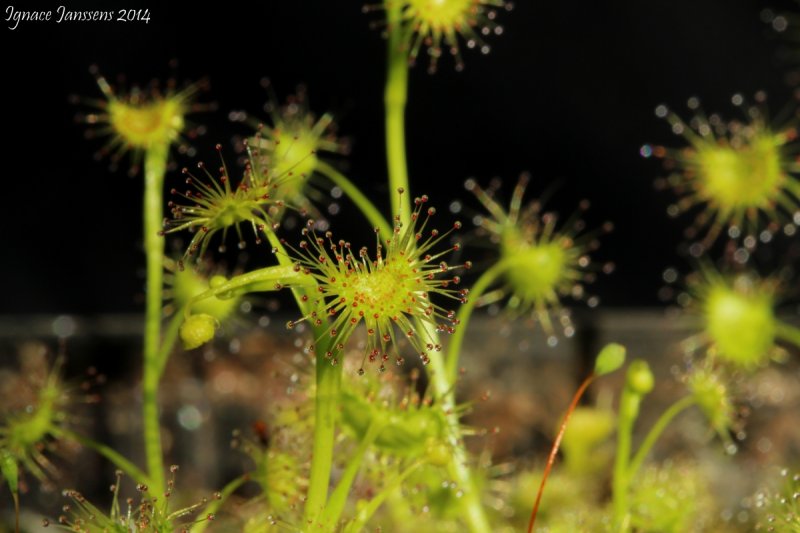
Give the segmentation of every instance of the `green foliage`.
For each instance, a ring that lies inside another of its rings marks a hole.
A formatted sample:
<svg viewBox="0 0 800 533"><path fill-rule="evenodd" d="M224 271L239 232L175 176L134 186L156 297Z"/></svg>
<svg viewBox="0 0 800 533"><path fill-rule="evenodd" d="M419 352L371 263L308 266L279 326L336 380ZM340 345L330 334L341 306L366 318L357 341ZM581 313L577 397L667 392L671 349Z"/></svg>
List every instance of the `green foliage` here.
<svg viewBox="0 0 800 533"><path fill-rule="evenodd" d="M467 183L489 215L475 218L495 246L497 261L478 282L463 321L446 303L469 303L459 274L473 265L470 261L446 262L463 248L451 238L460 221L439 231L426 196L410 196L405 146L405 118L409 64L424 47L430 51L432 69L446 47L461 65L459 42L488 51L481 37L502 31L495 21L497 9L511 7L503 0L385 0L388 59L385 94L387 164L393 216L383 216L360 190L323 159L323 152L345 152L329 113L317 120L307 107L303 91L284 106L268 105L271 122L245 141L246 166L236 182L221 156L219 172L198 163L199 177L184 169L184 189L173 188L169 219L159 235L169 148L188 132L185 117L193 108L194 85L183 91L118 94L102 76L97 80L107 100L88 121L103 123L112 132L112 146L145 152L145 245L148 273L142 397L147 486L138 485L139 502L119 503L119 475L109 512L103 512L76 491L65 492L72 501L59 521L67 530L85 532L164 532L191 527L201 503L170 512L175 477L165 484L158 399L159 380L178 337L188 351L212 341L220 322L230 316L248 292L291 289L301 316L287 326L310 325L315 382L292 383L303 392L289 411L270 404L276 432L256 431L257 442L241 442L255 465L250 478L260 486L256 512L241 518L245 531L263 531L275 526L291 530L348 531L391 525L395 530L484 532L519 529L540 474L520 468L501 502L486 458L465 443L464 408L455 399L461 336L444 361L441 335L466 327L474 305L507 297L510 308L533 315L551 335L555 310L567 337L575 333L561 300L585 298L584 286L597 272L588 255L597 247L596 232L586 232L579 212L563 225L537 201L523 206L527 177L518 182L507 209L494 199L494 190ZM800 334L776 319L777 284L749 273L726 277L713 272L694 288L703 321L700 345L712 356L685 377L690 394L665 411L634 452L640 407L656 385L656 376L642 358L629 363L615 416L612 410L575 406L594 378L611 374L626 365L626 347L606 344L571 405L571 422L555 441L548 472L561 442L567 468L553 476L542 501L542 532L598 531L676 533L709 529L715 508L703 474L692 465L643 465L663 429L688 406L698 405L714 430L726 438L734 423L727 373L718 371L717 362L754 369L776 351L778 339L797 343ZM800 197L800 184L791 174L800 168L787 157L797 132L767 126L763 116L750 110L748 124L735 126L698 117L688 126L665 108L660 112L691 145L679 153L657 148L655 152L678 168L670 183L684 195L678 210L702 205L714 239L723 227L760 226L759 216L781 221L780 209L795 211ZM18 492L20 467L44 478L46 443L65 436L64 389L56 378L46 381L28 410L7 416L0 428L0 470L13 494ZM272 265L228 278L184 270L182 260L172 272L172 298L177 314L162 335L164 235L186 230L193 235L183 258L204 255L216 235L223 253L228 232L235 232L242 249L248 227L258 244L269 241ZM325 220L306 220L297 248L279 235L287 208L316 212L308 180L314 173L335 183L377 229L374 253L334 238ZM406 341L426 369L428 378L418 391L418 376L412 377L411 392L385 380L363 385L341 379L349 343L362 325L366 333L361 362L353 371L362 377L369 362L382 374L390 361L402 366ZM796 531L798 480L789 482L791 497L773 497L767 521ZM609 495L610 438L616 426L617 438ZM104 451L105 456L140 470L114 451Z"/></svg>
<svg viewBox="0 0 800 533"><path fill-rule="evenodd" d="M615 429L615 415L611 410L594 407L578 407L572 414L566 430L562 438L561 447L565 460L565 465L570 474L578 476L597 474L607 469L611 462L612 453L610 449L604 445Z"/></svg>
<svg viewBox="0 0 800 533"><path fill-rule="evenodd" d="M2 457L3 474L10 486L16 487L19 466L31 473L40 481L44 481L55 473L55 469L45 454L50 443L59 437L62 428L69 418L70 395L60 376L61 361L57 361L41 382L32 384L32 397L30 403L23 409L10 410L3 413L3 417L0 421L0 453Z"/></svg>
<svg viewBox="0 0 800 533"><path fill-rule="evenodd" d="M759 492L756 497L756 507L758 514L757 530L769 532L800 533L800 473L783 468L780 474L780 480L781 486L775 489Z"/></svg>
<svg viewBox="0 0 800 533"><path fill-rule="evenodd" d="M173 466L169 469L173 474L167 485L167 491L161 499L151 495L147 486L139 484L136 489L140 496L138 504L129 498L124 505L119 501L120 483L123 475L118 470L116 482L110 486L113 497L109 512L102 511L77 491L68 490L63 493L73 502L63 507L64 514L58 519L59 523L64 529L77 533L172 533L176 531L187 531L192 524L205 521L213 521L215 517L211 514L197 518L191 517L207 504L206 500L174 511L170 510L170 503L177 497L174 493L175 485L175 475L179 467ZM218 499L222 497L218 492L213 498Z"/></svg>
<svg viewBox="0 0 800 533"><path fill-rule="evenodd" d="M353 431L359 440L363 439L370 427L374 424L381 428L373 442L378 449L391 454L412 457L422 455L435 442L445 440L445 423L441 410L428 405L405 407L382 405L376 402L371 402L356 394L343 391L341 402L342 409L341 413L343 425Z"/></svg>
<svg viewBox="0 0 800 533"><path fill-rule="evenodd" d="M735 414L734 406L729 391L726 378L720 370L716 370L709 364L697 368L687 376L687 386L695 402L709 421L709 425L719 434L724 441L730 441L730 432L734 424Z"/></svg>
<svg viewBox="0 0 800 533"><path fill-rule="evenodd" d="M0 449L0 469L12 494L16 494L19 489L19 470L17 462L13 455L6 449Z"/></svg>
<svg viewBox="0 0 800 533"><path fill-rule="evenodd" d="M713 522L714 512L713 492L707 481L707 476L694 465L668 462L662 465L647 467L635 477L631 490L631 524L636 531L645 531L655 533L686 533L708 531Z"/></svg>

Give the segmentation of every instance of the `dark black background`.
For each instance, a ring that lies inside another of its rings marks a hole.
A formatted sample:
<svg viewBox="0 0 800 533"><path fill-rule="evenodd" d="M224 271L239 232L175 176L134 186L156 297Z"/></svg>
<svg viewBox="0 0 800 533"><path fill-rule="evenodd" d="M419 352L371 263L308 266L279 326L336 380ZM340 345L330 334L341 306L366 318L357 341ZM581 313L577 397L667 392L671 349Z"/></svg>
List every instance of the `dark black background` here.
<svg viewBox="0 0 800 533"><path fill-rule="evenodd" d="M614 275L601 278L593 287L607 305L655 305L664 267L685 264L676 251L689 218L669 219L664 210L674 197L654 191L653 182L661 171L658 161L640 159L638 149L643 142L681 143L652 112L660 102L682 110L687 97L699 95L705 109L736 117L729 98L737 91L747 95L766 88L773 114L791 98L785 75L795 66L780 54L792 41L775 35L759 16L764 7L793 8L794 4L739 0L621 0L604 2L516 2L514 11L499 15L505 34L490 37L491 55L465 50L466 70L455 73L451 59L445 57L437 74L430 76L422 64L412 71L407 129L412 188L443 207L456 197L474 205L461 183L471 175L485 183L494 175L506 179L505 193L522 170L533 172L532 196L556 186L550 207L568 215L582 198L591 199L590 226L610 218L618 229L605 239L598 256L618 264ZM382 98L385 43L370 23L380 20L380 13L364 14L358 1L269 1L245 8L228 2L209 7L133 3L67 3L67 9L149 8L151 23L22 23L17 30L2 29L4 133L0 200L0 277L3 281L0 313L96 313L140 310L141 282L141 177L129 178L123 170L112 173L92 155L103 143L84 139L84 127L73 120L78 108L67 101L70 94L96 97L100 94L87 67L95 62L110 79L123 72L132 83L170 75L169 61L177 57L179 79L209 78L218 112L194 117L209 132L194 143L201 158L211 158L217 141L226 146L241 127L227 122L228 111L242 109L258 115L266 99L258 80L268 75L282 98L299 83L307 84L313 110L336 112L342 133L354 141L347 172L382 207L387 207ZM354 242L371 239L365 224L346 214L333 218L334 228ZM57 2L38 6L55 11ZM33 9L17 2L16 9ZM174 173L167 184L179 181Z"/></svg>

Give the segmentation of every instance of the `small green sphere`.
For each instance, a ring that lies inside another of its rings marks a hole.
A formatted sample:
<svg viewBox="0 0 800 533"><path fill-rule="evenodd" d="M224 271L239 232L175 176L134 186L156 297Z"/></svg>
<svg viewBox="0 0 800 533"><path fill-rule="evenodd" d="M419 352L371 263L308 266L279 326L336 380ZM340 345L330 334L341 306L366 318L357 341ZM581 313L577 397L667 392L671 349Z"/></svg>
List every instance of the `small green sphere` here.
<svg viewBox="0 0 800 533"><path fill-rule="evenodd" d="M637 394L642 395L648 394L653 390L655 381L653 374L646 361L640 360L635 360L629 366L627 374L627 387Z"/></svg>
<svg viewBox="0 0 800 533"><path fill-rule="evenodd" d="M189 350L197 348L210 341L214 336L218 322L214 317L207 314L196 314L187 318L181 326L180 331L180 336L185 349Z"/></svg>

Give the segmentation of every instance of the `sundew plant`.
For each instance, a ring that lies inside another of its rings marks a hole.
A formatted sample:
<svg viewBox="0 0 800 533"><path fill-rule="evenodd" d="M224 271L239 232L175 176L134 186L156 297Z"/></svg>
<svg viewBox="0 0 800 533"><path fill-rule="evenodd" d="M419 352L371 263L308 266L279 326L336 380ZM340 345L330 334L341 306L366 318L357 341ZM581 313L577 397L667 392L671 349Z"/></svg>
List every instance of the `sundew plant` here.
<svg viewBox="0 0 800 533"><path fill-rule="evenodd" d="M440 121L421 80L436 85L444 70L466 76L472 62L512 65L502 44L519 7L506 0L375 0L356 13L365 30L361 47L384 47L386 59L362 67L382 74L382 128L369 134L380 141L381 169L366 177L348 162L359 146L338 119L358 112L315 100L314 86L295 86L274 76L259 83L234 80L241 102L215 102L214 79L181 80L183 68L167 80L131 84L115 64L85 65L97 85L93 93L71 98L76 144L115 180L126 178L140 187L142 247L143 313L133 402L125 406L130 441L121 446L94 430L83 406L105 402L106 378L91 365L82 383L65 378L64 367L80 348L69 344L70 320L57 322L58 357L48 359L46 348L21 347L18 368L1 374L0 455L2 526L17 532L45 527L77 532L266 531L335 532L377 531L574 532L799 531L796 465L790 463L775 482L730 504L708 464L715 461L735 472L737 455L748 448L747 418L769 399L763 376L788 379L800 342L800 329L784 304L796 297L797 275L776 244L793 237L800 222L798 111L792 101L772 119L764 92L731 96L733 119L704 112L698 97L688 97L689 113L647 100L673 136L639 140L643 177L672 198L664 219L682 240L675 254L689 272L681 280L673 267L664 271L677 316L689 331L674 347L675 362L656 361L618 337L592 343L604 280L621 274L604 246L616 233L614 205L625 190L595 201L588 189L574 205L561 209L559 195L570 197L570 184L536 171L515 176L432 176L426 174L411 148L419 127L443 137L469 126L479 92L450 95L464 104L458 121ZM515 365L501 340L511 328L546 353L534 361L539 382L561 344L581 341L592 358L527 414L557 423L535 435L540 445L493 457L492 443L505 423L474 423L490 393L464 360L474 350L483 362ZM231 359L243 349L233 330L249 341L245 386L225 385L232 394L259 399L258 417L229 431L226 420L209 421L215 399L203 380L224 383L230 370L207 370L226 344ZM191 388L207 403L176 415L183 427L212 426L213 441L230 444L224 456L212 459L213 479L202 479L200 466L177 454L168 419L176 389ZM103 471L86 473L74 458L89 455L113 473L99 495L62 481L103 476ZM489 156L467 149L441 155L483 169ZM30 495L57 486L55 512L37 510ZM190 367L203 378L175 385L169 370ZM267 47L243 51L254 70L262 54L282 54ZM761 18L784 32L790 19L770 11ZM17 24L46 23L36 15L19 12ZM145 23L143 10L122 10L126 18ZM237 136L214 131L221 115ZM486 323L492 331L479 350L476 336ZM636 224L645 229L652 214L643 212ZM764 256L781 264L768 273ZM413 107L426 97L430 113ZM499 129L490 135L514 137L515 132ZM247 109L257 92L261 107ZM245 311L261 308L258 321Z"/></svg>

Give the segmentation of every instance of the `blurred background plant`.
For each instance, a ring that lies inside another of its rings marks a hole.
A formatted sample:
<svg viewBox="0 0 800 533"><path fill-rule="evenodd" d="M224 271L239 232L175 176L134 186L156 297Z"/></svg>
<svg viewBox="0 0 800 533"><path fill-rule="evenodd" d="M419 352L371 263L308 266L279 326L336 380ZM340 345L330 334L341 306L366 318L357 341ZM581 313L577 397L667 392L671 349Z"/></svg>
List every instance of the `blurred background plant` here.
<svg viewBox="0 0 800 533"><path fill-rule="evenodd" d="M144 358L140 368L126 357L85 358L117 376L143 375L136 389L118 381L102 393L110 413L116 404L142 413L74 418L68 415L59 362L21 409L10 410L2 420L2 471L17 507L27 472L43 480L55 448L83 444L135 479L142 504L88 504L87 490L67 492L78 511L63 522L77 531L102 515L100 527L199 531L218 523L219 527L353 530L392 523L394 529L480 530L524 528L544 463L544 447L566 411L561 464L543 493L541 531L723 531L750 528L768 504L749 482L725 483L725 452L752 473L761 461L795 462L797 435L787 429L798 376L792 309L797 213L795 107L781 77L790 65L769 62L774 48L791 45L792 19L779 6L702 6L732 32L720 39L699 41L702 12L693 17L679 6L627 7L632 23L611 43L593 38L625 6L593 6L568 16L574 46L564 50L555 45L567 33L550 23L540 34L528 25L542 25L549 8L485 0L387 1L365 15L318 6L321 19L343 21L325 25L310 42L266 58L266 71L282 83L306 80L322 109L311 109L305 88L282 104L271 94L262 112L240 109L266 99L253 81L265 73L234 53L226 66L211 65L198 42L171 50L147 43L164 30L172 11L152 11L152 24L125 25L121 36L136 36L124 45L92 56L105 66L118 51L143 39L127 70L147 78L167 51L186 59L180 71L209 77L230 122L221 122L213 104L196 106L196 87L169 82L139 87L124 81L97 77L105 101L80 118L110 134L114 155L133 147L132 173L142 166L145 184L144 233L132 228L139 219L137 186L96 170L80 173L85 146L68 126L52 151L69 150L42 161L44 176L56 175L47 165L79 178L46 182L59 200L50 210L110 246L76 246L74 239L28 248L26 237L12 232L8 279L22 275L41 283L11 284L9 312L45 311L73 314L137 309L135 275L103 265L141 264L130 252L141 235L147 255ZM624 380L612 374L589 388L587 405L567 412L572 389L589 374L594 354L608 340L627 343L634 358ZM722 63L668 80L639 65L696 54L702 42L753 64L746 77ZM688 308L659 319L646 335L634 318L641 313L601 314L583 288L596 272L612 273L595 292L612 305L653 305L659 297ZM665 104L655 108L682 140L636 124L658 102L687 100L694 116L683 123ZM524 182L513 191L475 185L531 167L542 198L523 202ZM235 130L232 143L243 160L208 164L186 180L175 168L213 160L210 147ZM388 52L385 94L385 140L376 96L381 92L377 66L385 59L363 43L379 41L367 28L369 20L385 35ZM171 240L183 230L185 256L214 256L215 266L194 271L195 262L164 259L163 229ZM73 74L85 68L86 46L79 40L52 55L56 66ZM163 462L188 456L188 489L173 497L173 480L167 480ZM70 356L86 325L68 315L46 323L62 339L70 339ZM659 157L667 178L657 182L677 191L677 201L649 193L654 164L631 156ZM693 94L702 93L704 104L724 108L730 91L744 117L729 122L712 113L706 118ZM515 60L514 49L547 51L523 60L556 67L553 75L534 77ZM407 361L393 381L363 370L393 358ZM47 103L18 107L20 132L46 114ZM71 36L67 26L27 24L13 39L52 33ZM580 49L579 58L626 51L615 70L567 55ZM667 50L651 43L656 32L680 29L688 35ZM289 5L266 8L264 20L299 20ZM467 302L460 315L430 292L448 293ZM771 510L764 520L792 525L792 510ZM462 229L457 216L483 229L450 238L448 228ZM41 74L15 62L20 79L32 84ZM183 14L193 33L204 26L205 14ZM488 306L488 325L472 319L474 306ZM778 113L766 110L766 96L789 103ZM174 181L173 202L163 202L163 178ZM221 442L233 439L243 453L219 453ZM604 80L591 99L583 93L588 79ZM205 487L219 488L219 496L195 505ZM19 381L31 376L24 364L5 378ZM355 68L340 59L359 49L361 60ZM310 64L343 64L335 76ZM563 308L567 298L586 299L589 306ZM473 174L471 199L457 184ZM468 50L498 48L489 61ZM179 336L188 352L169 357ZM93 26L109 42L118 42L112 30ZM237 233L237 246L225 247L225 232ZM63 268L53 268L52 256L69 256ZM348 140L339 136L333 117L341 118ZM596 236L616 225L597 251ZM116 354L138 354L138 347L115 348ZM695 270L680 287L678 271ZM549 94L555 106L527 94ZM180 512L159 505L179 500ZM584 126L579 140L570 119ZM511 314L496 304L506 296ZM654 215L665 207L674 220ZM427 208L428 191L439 209ZM294 333L279 330L291 319Z"/></svg>

